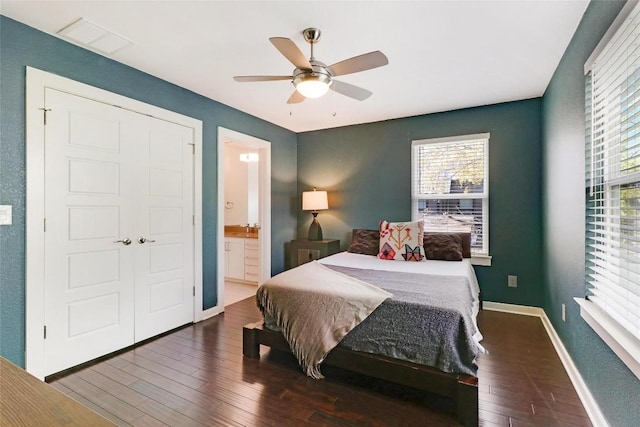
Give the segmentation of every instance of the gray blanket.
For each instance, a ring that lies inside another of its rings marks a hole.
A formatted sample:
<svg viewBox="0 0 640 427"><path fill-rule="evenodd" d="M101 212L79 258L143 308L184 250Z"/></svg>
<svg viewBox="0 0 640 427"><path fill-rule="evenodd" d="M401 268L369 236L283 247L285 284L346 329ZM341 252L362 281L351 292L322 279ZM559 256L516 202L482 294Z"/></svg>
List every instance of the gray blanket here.
<svg viewBox="0 0 640 427"><path fill-rule="evenodd" d="M445 372L477 375L476 356L485 352L474 337L477 331L473 310L473 301L479 297L474 294L466 277L438 276L361 269L326 265L330 268L376 286L393 294L392 298L386 300L366 319L356 327L340 342L339 346L353 350L384 355L437 368Z"/></svg>
<svg viewBox="0 0 640 427"><path fill-rule="evenodd" d="M276 275L259 287L256 295L257 303L263 314L268 328L273 321L282 332L306 374L314 378L323 378L318 367L327 354L331 350L355 327L375 310L391 294L356 278L333 270L315 261Z"/></svg>

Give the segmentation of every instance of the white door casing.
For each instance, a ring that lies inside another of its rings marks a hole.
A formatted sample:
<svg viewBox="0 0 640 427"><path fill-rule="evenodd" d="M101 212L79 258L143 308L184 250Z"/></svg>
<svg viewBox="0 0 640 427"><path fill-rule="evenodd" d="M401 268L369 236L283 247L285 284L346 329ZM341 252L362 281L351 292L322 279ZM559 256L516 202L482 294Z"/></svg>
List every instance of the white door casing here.
<svg viewBox="0 0 640 427"><path fill-rule="evenodd" d="M156 333L164 326L158 319L168 317L183 323L202 320L202 242L201 187L202 125L200 121L35 69L27 67L27 210L26 293L26 370L40 378L59 370L64 363L47 353L49 344L66 334L65 351L77 362L105 351L100 345L116 346L143 339ZM58 157L67 157L63 166L53 165L56 156L45 155L45 135L55 131L57 126L71 142ZM181 246L182 258L168 268L158 269L168 255L161 246ZM175 146L177 139L186 143L182 148L182 177L176 185L177 162L168 166L168 156L176 158ZM146 315L140 315L134 329L132 320L123 314L135 304L146 306ZM71 114L53 101L62 96L71 99L81 107ZM44 209L57 195L66 207L57 213ZM57 253L58 247L45 245L45 234L50 241L57 235L63 238L62 255ZM45 320L56 322L71 319L63 329L48 327L44 338ZM49 297L51 302L66 305L62 310L44 310ZM114 189L113 178L135 184L121 186L120 194ZM54 287L45 286L45 268L50 268ZM177 219L177 204L181 203L186 213ZM133 241L129 246L114 242L126 237ZM132 208L123 201L132 199L142 208ZM83 133L96 129L93 139L83 138ZM53 119L56 114L67 115L59 123ZM183 286L177 291L176 281L180 274ZM132 281L140 285L135 290L126 284ZM51 167L56 167L59 173L47 174ZM175 187L181 187L181 197L176 196ZM86 338L94 341L89 345L80 343ZM57 185L59 194L47 191ZM149 239L142 244L137 242L138 237ZM88 113L83 103L93 104ZM43 225L46 216L48 225L46 234ZM117 265L117 275L108 267ZM55 227L61 219L66 225ZM144 261L132 267L136 259ZM114 150L114 140L120 147Z"/></svg>
<svg viewBox="0 0 640 427"><path fill-rule="evenodd" d="M218 147L218 190L218 205L217 246L218 251L217 264L217 281L218 285L217 294L217 307L209 310L208 315L214 315L224 310L225 251L226 247L224 233L225 197L225 142L236 142L259 150L260 159L259 178L259 223L260 227L259 236L260 270L258 276L258 284L262 284L271 277L271 143L267 141L226 128L218 127L217 143Z"/></svg>

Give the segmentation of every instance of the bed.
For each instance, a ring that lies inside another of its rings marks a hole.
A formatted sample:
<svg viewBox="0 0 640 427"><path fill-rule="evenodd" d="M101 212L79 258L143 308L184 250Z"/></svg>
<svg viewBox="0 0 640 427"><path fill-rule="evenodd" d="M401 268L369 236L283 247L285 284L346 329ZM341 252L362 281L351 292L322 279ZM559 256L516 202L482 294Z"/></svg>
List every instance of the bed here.
<svg viewBox="0 0 640 427"><path fill-rule="evenodd" d="M480 343L482 337L475 322L480 305L480 291L474 271L468 258L455 262L435 260L416 262L394 262L359 253L342 252L282 273L260 287L256 297L265 319L243 327L243 352L246 357L259 358L260 345L294 353L307 375L320 379L319 366L329 365L447 397L453 401L458 420L465 425L478 425L478 402L476 357L484 351ZM307 319L315 307L332 322L357 301L361 293L366 295L363 305L355 308L356 324L320 325L318 330L310 329ZM324 300L346 289L335 313L325 312L326 307L337 304ZM292 336L290 322L305 321L297 327L303 331L300 341L315 341L301 344ZM301 309L287 317L282 315L299 301ZM291 296L287 281L300 288ZM309 360L300 348L311 345ZM279 310L286 305L288 310Z"/></svg>

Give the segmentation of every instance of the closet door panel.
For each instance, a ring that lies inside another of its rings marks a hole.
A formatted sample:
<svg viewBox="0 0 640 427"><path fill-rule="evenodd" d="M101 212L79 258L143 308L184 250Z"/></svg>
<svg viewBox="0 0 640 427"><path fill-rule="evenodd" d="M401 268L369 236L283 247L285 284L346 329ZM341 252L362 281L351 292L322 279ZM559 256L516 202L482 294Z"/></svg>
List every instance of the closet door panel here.
<svg viewBox="0 0 640 427"><path fill-rule="evenodd" d="M138 258L135 277L136 297L136 317L135 340L139 341L193 321L193 244L193 129L149 117L139 124L140 139L136 144L140 151L137 155L139 167L137 203L137 228L139 232L136 242Z"/></svg>
<svg viewBox="0 0 640 427"><path fill-rule="evenodd" d="M132 176L127 173L133 148L122 143L123 112L111 106L48 88L45 95L48 110L45 131L45 259L45 362L46 376L133 344L134 340L134 247L115 242L130 235L134 226Z"/></svg>

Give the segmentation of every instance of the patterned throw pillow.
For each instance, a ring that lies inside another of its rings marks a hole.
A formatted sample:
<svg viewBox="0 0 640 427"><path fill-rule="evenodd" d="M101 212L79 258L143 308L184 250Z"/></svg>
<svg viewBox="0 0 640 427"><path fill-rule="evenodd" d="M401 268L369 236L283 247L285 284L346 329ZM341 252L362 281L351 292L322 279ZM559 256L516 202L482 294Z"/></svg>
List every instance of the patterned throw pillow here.
<svg viewBox="0 0 640 427"><path fill-rule="evenodd" d="M377 256L379 252L379 248L380 234L379 230L353 229L352 236L352 241L348 249L348 252L359 254Z"/></svg>
<svg viewBox="0 0 640 427"><path fill-rule="evenodd" d="M423 235L423 221L398 223L391 223L384 220L380 222L379 230L380 228L379 258L389 260L414 261L420 261L424 260Z"/></svg>

